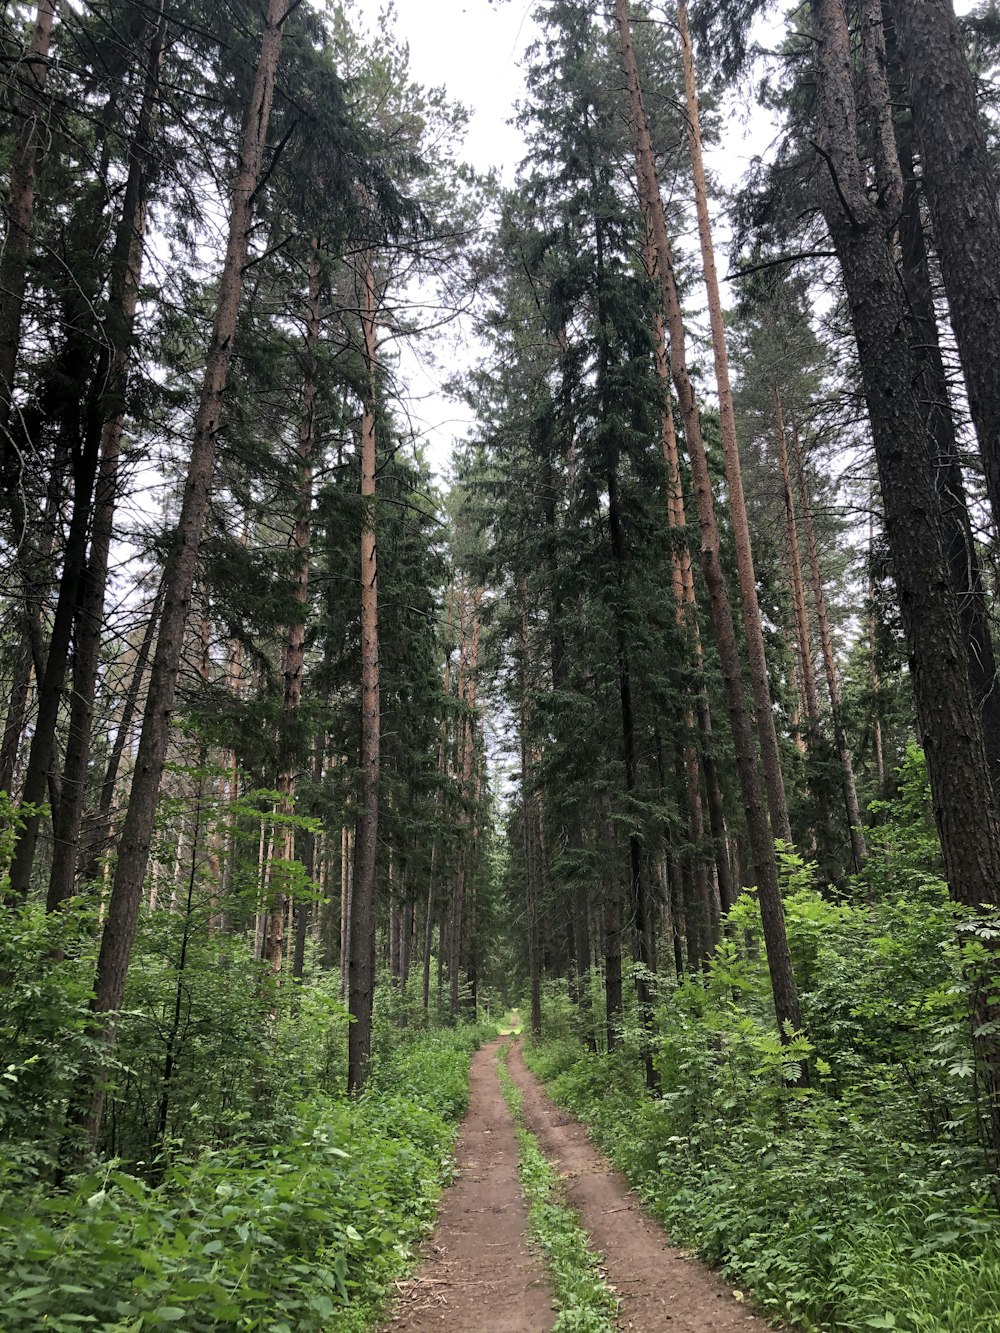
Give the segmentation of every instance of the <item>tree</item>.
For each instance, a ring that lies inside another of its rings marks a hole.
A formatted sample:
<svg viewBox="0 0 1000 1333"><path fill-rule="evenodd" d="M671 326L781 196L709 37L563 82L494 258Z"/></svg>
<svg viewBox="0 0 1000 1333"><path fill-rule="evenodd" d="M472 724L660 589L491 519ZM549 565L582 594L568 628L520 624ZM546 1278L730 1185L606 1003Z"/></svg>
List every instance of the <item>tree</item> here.
<svg viewBox="0 0 1000 1333"><path fill-rule="evenodd" d="M361 428L361 496L365 505L360 548L361 635L361 726L359 812L355 842L354 887L351 921L349 1001L353 1022L349 1031L348 1090L361 1091L366 1080L370 1054L375 952L374 903L379 811L380 753L380 715L377 547L375 523L377 388L376 296L375 281L370 254L363 259L360 276L360 301L366 380Z"/></svg>
<svg viewBox="0 0 1000 1333"><path fill-rule="evenodd" d="M637 146L641 197L652 225L670 337L671 368L683 418L699 516L703 572L710 599L717 645L722 662L728 707L762 913L771 981L779 1029L784 1039L800 1026L800 1014L786 935L772 842L743 687L742 672L728 593L720 561L720 544L700 415L686 361L684 324L674 272L672 250L669 242L638 75L625 0L616 0L616 13Z"/></svg>
<svg viewBox="0 0 1000 1333"><path fill-rule="evenodd" d="M996 184L977 102L975 81L966 56L962 34L950 0L923 0L920 4L893 0L888 4L901 66L906 79L923 169L922 178L933 223L944 283L995 520L1000 511L1000 372L991 351L1000 337L1000 222Z"/></svg>
<svg viewBox="0 0 1000 1333"><path fill-rule="evenodd" d="M256 196L264 166L265 149L288 0L269 0L264 20L259 56L240 149L240 168L234 181L226 255L219 282L219 295L198 411L195 420L182 508L164 575L164 599L127 815L121 837L97 969L94 1011L105 1019L104 1040L109 1048L114 1040L114 1015L123 996L147 862L157 795L164 762L186 621L191 601L199 546L211 490L213 456L242 293ZM98 1072L86 1124L92 1140L98 1135L103 1109L102 1073Z"/></svg>

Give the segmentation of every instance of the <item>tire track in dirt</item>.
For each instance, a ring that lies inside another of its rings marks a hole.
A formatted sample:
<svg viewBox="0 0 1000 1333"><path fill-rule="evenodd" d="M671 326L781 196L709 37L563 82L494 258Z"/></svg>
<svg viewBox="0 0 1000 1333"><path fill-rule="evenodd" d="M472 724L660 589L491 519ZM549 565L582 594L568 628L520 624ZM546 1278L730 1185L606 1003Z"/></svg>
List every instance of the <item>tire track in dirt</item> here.
<svg viewBox="0 0 1000 1333"><path fill-rule="evenodd" d="M660 1226L648 1217L623 1177L614 1170L589 1139L584 1126L558 1109L523 1062L520 1042L514 1043L506 1064L511 1077L522 1093L525 1122L562 1178L566 1197L605 1260L606 1279L621 1299L621 1329L641 1333L766 1333L772 1326L739 1303L728 1288L709 1268L672 1247Z"/></svg>
<svg viewBox="0 0 1000 1333"><path fill-rule="evenodd" d="M416 1277L400 1284L400 1298L393 1317L384 1327L385 1333L547 1333L556 1321L542 1263L528 1250L526 1239L527 1216L518 1181L518 1151L512 1118L503 1099L494 1063L499 1040L481 1048L471 1059L469 1110L457 1141L457 1177L443 1194L437 1224Z"/></svg>

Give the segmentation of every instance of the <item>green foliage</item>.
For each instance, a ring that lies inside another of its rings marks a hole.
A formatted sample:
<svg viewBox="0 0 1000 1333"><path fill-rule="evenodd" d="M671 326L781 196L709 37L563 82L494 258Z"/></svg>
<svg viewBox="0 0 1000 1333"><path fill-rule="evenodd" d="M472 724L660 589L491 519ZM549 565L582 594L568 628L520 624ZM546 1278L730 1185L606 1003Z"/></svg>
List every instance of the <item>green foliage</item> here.
<svg viewBox="0 0 1000 1333"><path fill-rule="evenodd" d="M360 1100L316 1096L298 1109L294 1131L283 1144L207 1150L190 1159L172 1161L156 1188L110 1164L75 1182L69 1195L8 1189L0 1195L0 1297L6 1331L89 1328L104 1333L176 1327L186 1331L255 1329L313 1331L365 1327L377 1313L391 1283L411 1263L414 1246L433 1219L435 1200L449 1169L454 1122L464 1111L469 1056L481 1036L474 1027L424 1033L408 1044L401 1041Z"/></svg>
<svg viewBox="0 0 1000 1333"><path fill-rule="evenodd" d="M63 1100L96 1048L90 1025L89 988L93 969L73 956L81 933L91 924L89 912L71 917L47 914L42 905L30 903L4 908L4 929L0 934L0 976L3 980L3 1004L0 1010L0 1143L4 1144L0 1165L0 1188L11 1179L29 1180L52 1167L60 1128Z"/></svg>
<svg viewBox="0 0 1000 1333"><path fill-rule="evenodd" d="M600 1256L590 1248L588 1235L575 1212L560 1201L557 1177L533 1135L524 1125L522 1096L510 1076L505 1064L511 1047L507 1044L498 1053L497 1066L502 1092L513 1117L519 1149L519 1173L522 1190L527 1206L530 1240L543 1251L552 1281L555 1301L559 1312L554 1328L555 1333L610 1333L617 1325L617 1300L602 1275Z"/></svg>

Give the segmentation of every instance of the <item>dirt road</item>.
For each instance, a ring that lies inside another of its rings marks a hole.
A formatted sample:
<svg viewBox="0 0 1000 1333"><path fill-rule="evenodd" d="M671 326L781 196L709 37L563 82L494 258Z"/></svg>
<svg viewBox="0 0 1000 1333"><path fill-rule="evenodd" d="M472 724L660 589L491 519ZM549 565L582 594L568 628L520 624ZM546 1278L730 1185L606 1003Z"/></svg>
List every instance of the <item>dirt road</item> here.
<svg viewBox="0 0 1000 1333"><path fill-rule="evenodd" d="M387 1333L545 1333L556 1322L542 1263L528 1250L525 1238L526 1213L519 1191L514 1125L501 1093L494 1062L500 1042L493 1042L473 1056L469 1110L457 1145L458 1176L443 1196L439 1220L417 1275L405 1284ZM635 1195L590 1142L583 1127L555 1107L524 1063L516 1041L507 1062L510 1074L523 1093L525 1122L562 1178L566 1200L575 1209L603 1259L608 1282L620 1298L620 1328L633 1333L764 1333L770 1326L747 1309L715 1274L671 1245L661 1228L645 1214Z"/></svg>

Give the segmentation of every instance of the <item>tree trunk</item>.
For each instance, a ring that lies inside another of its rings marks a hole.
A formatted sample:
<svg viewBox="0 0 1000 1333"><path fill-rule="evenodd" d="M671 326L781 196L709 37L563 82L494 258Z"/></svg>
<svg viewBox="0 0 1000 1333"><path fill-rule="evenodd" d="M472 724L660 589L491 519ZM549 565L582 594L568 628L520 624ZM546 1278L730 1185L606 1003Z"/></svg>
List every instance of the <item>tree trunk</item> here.
<svg viewBox="0 0 1000 1333"><path fill-rule="evenodd" d="M773 835L791 845L792 840L766 660L751 541L743 487L730 380L724 319L715 260L702 151L697 85L685 0L678 0L678 21L683 59L688 138L691 159L700 247L711 329L730 520L733 533L750 679ZM616 0L620 9L627 0Z"/></svg>
<svg viewBox="0 0 1000 1333"><path fill-rule="evenodd" d="M163 595L162 581L156 593L137 653L130 682L123 703L118 726L101 785L98 807L93 831L88 840L87 853L81 871L82 878L88 883L97 877L99 857L106 851L110 839L114 793L121 762L138 707L143 681L158 627Z"/></svg>
<svg viewBox="0 0 1000 1333"><path fill-rule="evenodd" d="M956 901L979 910L1000 902L1000 829L979 712L970 681L967 651L945 550L940 506L932 470L933 447L920 398L922 366L883 211L868 196L857 136L857 115L851 76L851 40L842 0L811 0L816 42L818 149L830 173L820 199L844 275L874 439L890 547L908 651L918 722L927 760L935 819L950 891ZM1000 1149L1000 1049L995 1039L996 1007L978 993L973 1005L977 1073L985 1089L985 1137L994 1154ZM919 6L921 16L935 13L937 0Z"/></svg>
<svg viewBox="0 0 1000 1333"><path fill-rule="evenodd" d="M299 559L294 576L293 596L299 615L287 630L284 654L284 690L278 749L280 768L278 784L280 814L289 818L294 812L296 774L295 731L300 708L305 662L305 646L313 493L317 390L316 363L320 326L320 270L318 237L312 237L306 303L306 326L302 404L298 436L298 497L290 544ZM273 975L280 973L288 894L281 878L288 876L287 866L295 857L295 829L289 824L285 829L284 866L279 871L277 888L268 904L263 960Z"/></svg>
<svg viewBox="0 0 1000 1333"><path fill-rule="evenodd" d="M433 947L433 932L435 908L435 894L439 839L435 836L432 846L430 872L424 929L422 965L422 1005L425 1013L429 1012L432 951Z"/></svg>
<svg viewBox="0 0 1000 1333"><path fill-rule="evenodd" d="M46 111L44 96L52 34L57 6L56 0L44 0L38 5L29 50L20 72L20 127L14 140L6 211L8 223L0 258L0 454L4 488L12 504L12 516L15 520L14 540L20 540L18 513L24 520L19 502L15 499L20 468L18 453L11 444L14 380L19 351L38 157L45 131Z"/></svg>
<svg viewBox="0 0 1000 1333"><path fill-rule="evenodd" d="M713 729L708 691L704 679L704 666L692 561L686 537L686 509L670 392L670 370L663 315L658 310L653 318L657 372L664 398L661 420L662 451L668 474L668 526L675 535L672 551L672 579L677 623L687 629L692 645L693 665L697 682L695 705L705 787L717 870L721 913L727 913L735 899L725 840L724 802L714 757ZM692 771L693 740L689 740L685 753L688 801L692 824L692 839L697 843L704 831L704 819L701 807L701 790ZM646 227L645 260L650 279L660 286L659 266L650 225ZM686 719L689 735L694 722L690 711Z"/></svg>
<svg viewBox="0 0 1000 1333"><path fill-rule="evenodd" d="M380 711L376 520L374 504L377 460L376 450L377 354L375 317L376 293L370 254L363 259L362 288L362 322L367 383L361 429L361 493L365 506L361 543L361 595L362 707L360 768L361 772L360 801L355 848L353 909L350 924L349 1010L355 1021L350 1024L348 1036L348 1091L360 1092L366 1083L371 1047L371 1028L374 987L375 942L374 902L376 875L380 770Z"/></svg>
<svg viewBox="0 0 1000 1333"><path fill-rule="evenodd" d="M955 899L968 905L996 904L1000 879L1000 832L979 717L969 681L968 660L943 544L940 510L933 479L928 433L917 391L922 372L913 345L904 292L898 279L883 214L868 198L858 147L848 27L841 0L811 0L817 36L819 148L830 173L821 201L843 270L872 426L889 540L907 644L918 717L930 774L934 809L950 888Z"/></svg>
<svg viewBox="0 0 1000 1333"><path fill-rule="evenodd" d="M0 751L0 789L13 799L14 778L21 741L27 716L31 687L33 656L31 639L26 628L21 637L13 667L11 688ZM26 606L25 615L31 615L30 610Z"/></svg>
<svg viewBox="0 0 1000 1333"><path fill-rule="evenodd" d="M915 331L915 350L922 363L925 407L933 445L932 469L940 496L946 553L959 604L960 621L968 645L970 680L981 711L985 745L995 785L1000 781L1000 691L993 640L986 605L986 593L968 509L954 419L950 406L948 379L941 352L926 244L920 213L920 191L914 174L909 142L903 138L899 161L903 174L903 204L899 227L903 279Z"/></svg>
<svg viewBox="0 0 1000 1333"><path fill-rule="evenodd" d="M835 736L840 762L842 783L855 869L860 871L868 855L853 769L852 758L845 731L838 677L827 610L810 494L805 473L804 460L797 423L793 416L792 423L792 438L807 546L814 601L820 633L821 646Z"/></svg>
<svg viewBox="0 0 1000 1333"><path fill-rule="evenodd" d="M624 621L627 593L625 586L627 556L622 528L616 466L612 465L608 474L609 517L612 551L618 573L619 596L616 617L616 633L622 742L626 794L631 804L636 799L637 771L635 725L629 650ZM640 1022L646 1034L643 1050L643 1060L647 1090L657 1090L659 1083L652 1059L652 1042L654 1027L651 982L655 974L655 963L650 954L649 907L641 835L635 826L633 813L629 833L630 901L635 937L635 957L639 965L635 983Z"/></svg>
<svg viewBox="0 0 1000 1333"><path fill-rule="evenodd" d="M996 184L972 74L951 0L889 0L898 55L908 86L923 169L922 177L932 219L942 274L995 521L1000 524L1000 358L996 355L1000 342L1000 221Z"/></svg>
<svg viewBox="0 0 1000 1333"><path fill-rule="evenodd" d="M776 863L745 696L735 629L721 559L720 541L700 417L686 361L684 323L673 268L672 257L628 21L627 0L616 0L616 10L637 143L642 203L651 222L669 330L671 369L683 416L700 523L702 564L709 596L726 691L738 773L756 872L770 977L779 1031L783 1040L801 1026L798 1002L788 947Z"/></svg>
<svg viewBox="0 0 1000 1333"><path fill-rule="evenodd" d="M135 134L129 150L129 170L112 262L109 308L103 327L113 346L106 384L102 391L102 431L89 556L82 577L74 634L73 689L58 811L53 820L54 845L46 908L51 912L73 894L80 857L80 843L95 698L99 672L107 578L118 489L118 467L124 426L129 364L143 260L153 125L164 46L164 4L161 0L154 18L146 26L146 81Z"/></svg>
<svg viewBox="0 0 1000 1333"><path fill-rule="evenodd" d="M409 891L404 887L404 900L401 918L401 924L399 958L399 977L400 987L405 993L408 983L411 961L412 940L414 916L414 903Z"/></svg>
<svg viewBox="0 0 1000 1333"><path fill-rule="evenodd" d="M176 687L200 542L209 503L215 447L243 288L256 191L260 183L276 74L289 0L268 0L257 66L238 158L239 166L233 188L226 257L219 284L219 296L194 430L179 522L165 568L163 610L150 679L130 800L121 839L98 961L93 1010L104 1019L104 1043L111 1048L115 1034L114 1012L120 1008L135 934ZM103 1072L96 1072L88 1128L95 1142L103 1112Z"/></svg>
<svg viewBox="0 0 1000 1333"><path fill-rule="evenodd" d="M802 686L808 734L814 748L818 736L819 722L818 694L812 654L810 630L798 536L798 531L781 400L776 387L774 392L775 404L776 434L785 506L793 605Z"/></svg>
<svg viewBox="0 0 1000 1333"><path fill-rule="evenodd" d="M21 796L22 807L32 808L23 817L10 869L11 893L23 898L28 894L42 816L38 811L57 772L57 728L75 620L81 615L88 538L103 429L100 407L101 387L110 368L106 345L101 350L84 417L85 427L73 460L73 500L51 632L43 670L38 687L38 703Z"/></svg>

